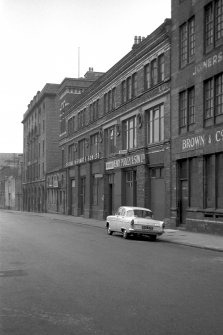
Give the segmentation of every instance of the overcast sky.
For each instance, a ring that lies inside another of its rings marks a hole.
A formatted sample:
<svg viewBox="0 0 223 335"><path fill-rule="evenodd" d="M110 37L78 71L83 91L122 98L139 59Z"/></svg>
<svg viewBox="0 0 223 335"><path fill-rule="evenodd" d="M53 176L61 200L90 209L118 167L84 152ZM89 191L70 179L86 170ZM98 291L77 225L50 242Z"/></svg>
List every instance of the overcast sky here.
<svg viewBox="0 0 223 335"><path fill-rule="evenodd" d="M171 0L0 0L0 40L1 44L0 61L0 90L1 94L0 123L0 153L23 153L23 127L21 121L29 103L39 90L41 91L46 83L61 83L65 77L78 77L78 48L80 48L80 76L84 76L89 67L93 67L95 71L105 72L123 57L131 50L134 40L134 36L147 36L168 18L171 16Z"/></svg>

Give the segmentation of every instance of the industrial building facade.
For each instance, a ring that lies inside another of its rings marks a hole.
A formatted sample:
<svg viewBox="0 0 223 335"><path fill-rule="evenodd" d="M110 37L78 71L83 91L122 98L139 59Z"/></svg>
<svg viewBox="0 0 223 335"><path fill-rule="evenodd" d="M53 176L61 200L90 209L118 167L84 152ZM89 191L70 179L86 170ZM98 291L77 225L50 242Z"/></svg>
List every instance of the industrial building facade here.
<svg viewBox="0 0 223 335"><path fill-rule="evenodd" d="M116 210L119 205L134 205L150 207L153 211L155 218L168 218L170 205L169 201L170 187L170 130L169 126L170 114L170 38L171 20L166 21L150 35L145 38L136 38L131 51L87 89L64 113L65 117L65 127L61 127L60 140L60 146L62 153L63 167L66 171L67 188L66 207L66 214L102 219ZM61 123L64 121L61 113Z"/></svg>
<svg viewBox="0 0 223 335"><path fill-rule="evenodd" d="M171 123L172 173L171 182L172 186L171 203L171 222L177 226L183 226L191 230L223 234L223 0L203 1L184 1L172 0L172 60L171 67L172 71L171 88Z"/></svg>

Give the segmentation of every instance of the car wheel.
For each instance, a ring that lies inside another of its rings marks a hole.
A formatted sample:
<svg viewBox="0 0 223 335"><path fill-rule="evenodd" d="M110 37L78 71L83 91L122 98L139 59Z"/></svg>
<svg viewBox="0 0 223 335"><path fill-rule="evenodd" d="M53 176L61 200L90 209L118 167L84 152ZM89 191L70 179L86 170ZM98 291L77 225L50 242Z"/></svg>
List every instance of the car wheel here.
<svg viewBox="0 0 223 335"><path fill-rule="evenodd" d="M126 230L124 230L123 233L123 238L126 239L128 238L128 234Z"/></svg>
<svg viewBox="0 0 223 335"><path fill-rule="evenodd" d="M150 237L152 241L156 241L157 235L151 235Z"/></svg>
<svg viewBox="0 0 223 335"><path fill-rule="evenodd" d="M107 229L107 233L108 235L112 235L113 233L113 232L108 225Z"/></svg>

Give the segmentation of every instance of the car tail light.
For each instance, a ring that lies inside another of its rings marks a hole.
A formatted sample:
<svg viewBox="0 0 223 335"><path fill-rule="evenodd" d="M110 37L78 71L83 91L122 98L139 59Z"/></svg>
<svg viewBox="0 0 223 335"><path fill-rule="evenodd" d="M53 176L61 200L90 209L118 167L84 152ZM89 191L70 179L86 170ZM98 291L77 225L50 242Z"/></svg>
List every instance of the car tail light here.
<svg viewBox="0 0 223 335"><path fill-rule="evenodd" d="M134 219L132 219L130 224L131 224L132 227L134 224Z"/></svg>

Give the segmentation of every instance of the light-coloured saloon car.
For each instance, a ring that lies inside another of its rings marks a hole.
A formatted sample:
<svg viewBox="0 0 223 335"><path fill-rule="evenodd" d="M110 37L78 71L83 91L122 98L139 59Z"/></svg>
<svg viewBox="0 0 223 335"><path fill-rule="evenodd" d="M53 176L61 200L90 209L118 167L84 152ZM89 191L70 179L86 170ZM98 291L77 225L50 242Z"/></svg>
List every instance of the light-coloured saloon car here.
<svg viewBox="0 0 223 335"><path fill-rule="evenodd" d="M122 233L125 240L130 235L146 235L150 236L152 240L156 240L157 236L164 234L164 222L153 219L152 211L146 208L125 206L121 206L115 215L111 215L106 217L106 224L107 232L110 236L114 232Z"/></svg>

